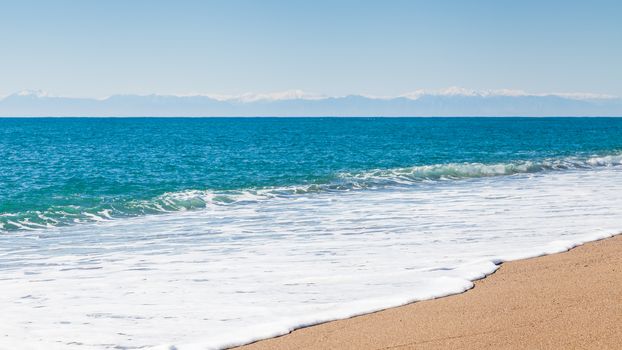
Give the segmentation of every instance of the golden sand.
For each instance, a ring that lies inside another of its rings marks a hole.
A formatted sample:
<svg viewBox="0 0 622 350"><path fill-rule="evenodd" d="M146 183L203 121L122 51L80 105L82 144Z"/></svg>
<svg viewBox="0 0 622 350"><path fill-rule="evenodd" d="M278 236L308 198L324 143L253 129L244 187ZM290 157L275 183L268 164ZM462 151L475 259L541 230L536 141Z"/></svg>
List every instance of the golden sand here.
<svg viewBox="0 0 622 350"><path fill-rule="evenodd" d="M622 235L605 240L589 243L564 253L505 263L496 273L475 283L475 287L465 293L432 300L419 302L366 315L326 323L297 330L287 335L254 343L240 348L245 350L300 349L559 349L622 349Z"/></svg>

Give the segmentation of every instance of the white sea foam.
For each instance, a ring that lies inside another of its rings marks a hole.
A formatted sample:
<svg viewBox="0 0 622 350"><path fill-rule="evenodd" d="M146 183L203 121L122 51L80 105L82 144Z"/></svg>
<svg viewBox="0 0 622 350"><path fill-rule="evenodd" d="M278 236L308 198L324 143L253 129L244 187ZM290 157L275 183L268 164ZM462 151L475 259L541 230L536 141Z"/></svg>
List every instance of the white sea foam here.
<svg viewBox="0 0 622 350"><path fill-rule="evenodd" d="M34 231L17 231L0 236L0 306L2 310L0 349L104 349L109 348L216 349L290 332L293 328L464 291L472 287L472 281L495 271L498 262L563 251L587 241L607 237L622 230L622 168L613 166L596 168L433 182L425 185L388 187L363 191L321 191L259 199L252 197L230 205L210 206L202 210L131 218Z"/></svg>
<svg viewBox="0 0 622 350"><path fill-rule="evenodd" d="M388 169L379 169L357 172L344 172L336 174L331 181L293 186L255 188L223 191L205 190L189 190L165 193L154 198L115 203L108 208L81 208L77 206L67 206L72 209L69 213L63 208L54 207L44 211L0 214L0 233L9 231L46 229L51 226L61 226L73 223L104 221L142 215L167 213L267 200L279 197L322 192L349 191L367 189L377 189L400 186L409 186L437 181L460 180L472 178L504 176L517 174L611 167L622 165L622 153L614 153L598 156L577 156L543 159L535 161L526 160L501 163L448 163Z"/></svg>

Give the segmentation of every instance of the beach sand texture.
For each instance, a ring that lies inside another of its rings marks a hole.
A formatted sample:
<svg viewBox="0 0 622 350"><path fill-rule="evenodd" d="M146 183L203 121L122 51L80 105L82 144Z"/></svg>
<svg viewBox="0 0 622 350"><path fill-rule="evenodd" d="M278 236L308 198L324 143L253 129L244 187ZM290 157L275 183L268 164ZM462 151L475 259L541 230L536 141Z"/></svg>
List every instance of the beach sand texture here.
<svg viewBox="0 0 622 350"><path fill-rule="evenodd" d="M297 330L287 335L254 343L240 348L246 350L281 349L622 349L622 234L612 238L589 243L563 253L505 263L492 275L476 282L474 288L464 293L443 298L419 302L366 315L322 324Z"/></svg>

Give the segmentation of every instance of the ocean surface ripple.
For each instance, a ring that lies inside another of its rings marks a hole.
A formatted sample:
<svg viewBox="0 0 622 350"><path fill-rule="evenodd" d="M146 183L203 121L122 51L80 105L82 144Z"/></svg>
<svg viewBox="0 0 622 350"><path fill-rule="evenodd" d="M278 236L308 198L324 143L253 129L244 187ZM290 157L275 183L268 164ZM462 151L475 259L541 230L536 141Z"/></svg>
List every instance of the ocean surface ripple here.
<svg viewBox="0 0 622 350"><path fill-rule="evenodd" d="M217 349L286 333L298 327L464 291L472 287L472 281L493 272L503 261L563 251L587 241L607 237L622 231L622 137L622 120L601 118L385 119L374 118L324 119L0 119L0 263L1 349Z"/></svg>

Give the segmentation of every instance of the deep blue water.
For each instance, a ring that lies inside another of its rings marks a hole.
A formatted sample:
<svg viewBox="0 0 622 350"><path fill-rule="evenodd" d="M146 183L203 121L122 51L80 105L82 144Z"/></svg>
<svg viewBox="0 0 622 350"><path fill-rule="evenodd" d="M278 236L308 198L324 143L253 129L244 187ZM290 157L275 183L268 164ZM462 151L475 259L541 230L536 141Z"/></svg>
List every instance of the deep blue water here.
<svg viewBox="0 0 622 350"><path fill-rule="evenodd" d="M622 150L622 119L608 118L206 118L200 119L178 118L5 118L0 120L0 231L72 224L102 218L132 216L179 210L200 209L210 205L224 205L238 201L241 194L267 191L272 195L294 195L298 192L319 191L363 190L380 186L412 184L484 176L506 176L521 172L552 171L610 165L618 160L599 160L594 157L617 156Z"/></svg>

